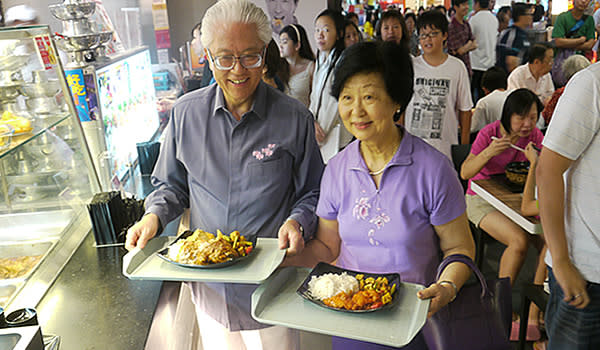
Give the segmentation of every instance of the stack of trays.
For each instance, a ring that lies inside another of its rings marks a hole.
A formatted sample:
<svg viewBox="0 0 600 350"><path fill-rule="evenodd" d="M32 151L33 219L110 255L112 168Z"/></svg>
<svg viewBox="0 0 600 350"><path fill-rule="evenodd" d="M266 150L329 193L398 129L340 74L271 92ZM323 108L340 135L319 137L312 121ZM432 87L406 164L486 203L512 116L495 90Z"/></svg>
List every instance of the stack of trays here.
<svg viewBox="0 0 600 350"><path fill-rule="evenodd" d="M144 210L143 201L132 198L128 198L122 199L120 192L112 191L95 194L90 204L87 205L93 228L96 244L101 245L124 243L127 229L142 217Z"/></svg>

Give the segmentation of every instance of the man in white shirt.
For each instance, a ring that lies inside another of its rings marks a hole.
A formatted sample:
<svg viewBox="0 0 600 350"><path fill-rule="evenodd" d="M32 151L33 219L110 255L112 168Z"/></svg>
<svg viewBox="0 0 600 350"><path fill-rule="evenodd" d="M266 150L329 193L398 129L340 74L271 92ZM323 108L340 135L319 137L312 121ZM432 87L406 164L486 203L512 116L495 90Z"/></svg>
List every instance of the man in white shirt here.
<svg viewBox="0 0 600 350"><path fill-rule="evenodd" d="M471 123L471 140L473 140L477 132L487 125L497 120L500 120L504 103L511 90L507 90L507 75L502 68L494 66L484 72L481 82L481 87L485 94L476 104Z"/></svg>
<svg viewBox="0 0 600 350"><path fill-rule="evenodd" d="M529 56L529 63L519 66L512 71L508 78L508 89L512 90L520 88L526 88L532 90L540 99L544 106L555 91L550 72L552 67L554 54L553 49L546 45L542 44L537 44L532 47Z"/></svg>
<svg viewBox="0 0 600 350"><path fill-rule="evenodd" d="M488 8L489 4L489 0L475 0L474 5L475 13L469 21L475 40L478 44L477 48L469 53L473 73L471 83L473 98L475 102L484 96L484 92L481 88L481 80L484 72L495 65L496 59L496 53L495 49L497 38L497 32L499 23L497 19Z"/></svg>
<svg viewBox="0 0 600 350"><path fill-rule="evenodd" d="M548 267L550 282L550 295L546 312L546 331L549 338L548 349L600 349L600 328L597 323L600 318L600 217L600 168L600 135L600 64L596 63L579 72L569 80L564 92L558 102L551 122L543 142L543 149L538 162L536 174L539 197L540 216L548 249L545 260Z"/></svg>

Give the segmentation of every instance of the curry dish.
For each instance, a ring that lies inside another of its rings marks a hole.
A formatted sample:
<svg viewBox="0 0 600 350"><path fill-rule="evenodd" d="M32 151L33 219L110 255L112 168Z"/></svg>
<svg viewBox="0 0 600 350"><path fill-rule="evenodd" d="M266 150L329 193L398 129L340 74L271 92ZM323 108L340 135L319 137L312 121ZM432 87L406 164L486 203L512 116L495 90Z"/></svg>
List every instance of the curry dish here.
<svg viewBox="0 0 600 350"><path fill-rule="evenodd" d="M221 231L217 230L217 236L199 229L197 229L192 235L180 241L180 244L175 256L170 258L176 261L183 264L205 265L222 263L236 258L245 256L250 253L253 248L252 243L246 240L244 236L240 235L239 231L233 231L229 236L223 235Z"/></svg>
<svg viewBox="0 0 600 350"><path fill-rule="evenodd" d="M366 310L379 308L392 301L392 296L397 286L394 283L390 288L387 278L383 277L379 277L375 279L371 277L365 279L363 274L359 274L355 276L359 282L359 291L354 293L348 293L342 292L330 298L323 299L323 303L331 307L340 308L344 308L348 310Z"/></svg>
<svg viewBox="0 0 600 350"><path fill-rule="evenodd" d="M34 268L39 261L40 261L42 256L38 255L39 256L25 256L9 258L0 258L0 279L9 279L18 278L23 276L27 274L30 270Z"/></svg>

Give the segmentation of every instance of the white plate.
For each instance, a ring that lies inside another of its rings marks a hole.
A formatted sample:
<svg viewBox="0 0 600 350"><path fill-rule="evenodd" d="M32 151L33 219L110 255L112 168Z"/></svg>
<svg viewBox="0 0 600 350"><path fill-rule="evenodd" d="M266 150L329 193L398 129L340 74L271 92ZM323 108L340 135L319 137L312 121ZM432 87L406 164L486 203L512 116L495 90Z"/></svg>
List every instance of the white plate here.
<svg viewBox="0 0 600 350"><path fill-rule="evenodd" d="M252 294L252 317L260 322L273 325L280 325L301 330L359 340L396 347L400 347L409 343L418 333L425 323L430 300L420 300L415 294L424 287L416 284L401 282L395 297L399 298L396 304L389 309L368 313L347 313L323 308L299 296L296 291L310 273L310 269L289 267L277 271Z"/></svg>
<svg viewBox="0 0 600 350"><path fill-rule="evenodd" d="M178 266L159 257L157 253L173 241L176 237L156 237L150 241L143 250L135 249L123 256L123 275L132 280L192 281L205 282L240 283L259 284L266 280L281 263L285 255L285 250L278 249L278 242L276 238L258 238L254 251L248 258L233 265L217 269L194 269L186 267Z"/></svg>

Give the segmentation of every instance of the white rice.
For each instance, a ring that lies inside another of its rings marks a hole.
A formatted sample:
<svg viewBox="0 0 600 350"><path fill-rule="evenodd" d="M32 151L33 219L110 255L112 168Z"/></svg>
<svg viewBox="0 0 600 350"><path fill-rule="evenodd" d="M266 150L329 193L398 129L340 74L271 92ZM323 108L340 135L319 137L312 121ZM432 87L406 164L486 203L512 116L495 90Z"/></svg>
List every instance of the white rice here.
<svg viewBox="0 0 600 350"><path fill-rule="evenodd" d="M312 277L308 284L310 294L315 298L321 300L335 296L341 292L350 293L357 292L359 289L359 282L354 276L350 276L345 272L341 274L328 273L320 276L312 276Z"/></svg>
<svg viewBox="0 0 600 350"><path fill-rule="evenodd" d="M169 246L168 253L169 260L170 259L174 261L177 261L177 258L182 245L183 245L184 240L179 240L179 241Z"/></svg>

